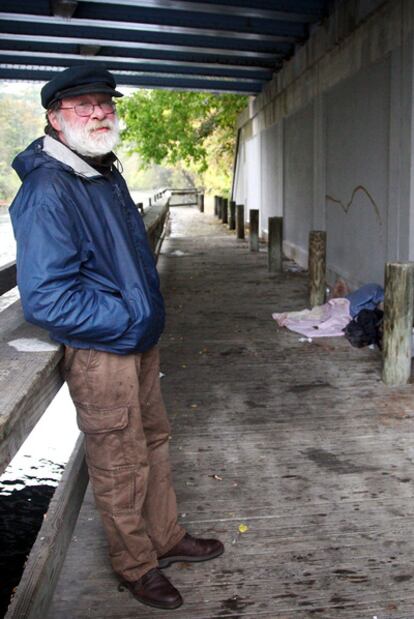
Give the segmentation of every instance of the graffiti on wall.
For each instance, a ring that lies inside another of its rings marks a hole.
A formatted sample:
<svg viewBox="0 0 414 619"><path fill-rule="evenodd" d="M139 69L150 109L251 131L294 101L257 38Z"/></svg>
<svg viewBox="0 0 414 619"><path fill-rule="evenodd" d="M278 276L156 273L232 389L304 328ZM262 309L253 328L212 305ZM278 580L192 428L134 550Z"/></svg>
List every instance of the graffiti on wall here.
<svg viewBox="0 0 414 619"><path fill-rule="evenodd" d="M358 185L353 191L350 198L349 202L345 203L338 199L330 195L326 194L326 200L337 204L341 207L346 214L347 214L354 202L355 198L359 193L363 193L367 197L369 201L372 206L380 226L382 227L383 223L380 211L378 206L374 199L368 190L362 185Z"/></svg>

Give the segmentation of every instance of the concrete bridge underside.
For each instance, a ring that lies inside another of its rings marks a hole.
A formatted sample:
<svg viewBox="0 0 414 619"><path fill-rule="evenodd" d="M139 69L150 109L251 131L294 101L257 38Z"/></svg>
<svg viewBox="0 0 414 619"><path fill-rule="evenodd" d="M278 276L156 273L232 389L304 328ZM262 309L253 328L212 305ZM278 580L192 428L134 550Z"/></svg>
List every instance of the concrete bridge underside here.
<svg viewBox="0 0 414 619"><path fill-rule="evenodd" d="M307 264L309 230L326 230L328 243L327 267L330 284L340 275L354 288L369 282L383 283L385 261L412 261L414 257L413 139L414 5L410 0L344 0L264 88L241 117L239 125L239 143L233 199L251 209L260 209L262 234L266 235L268 216L284 216L284 248L287 254L303 265Z"/></svg>

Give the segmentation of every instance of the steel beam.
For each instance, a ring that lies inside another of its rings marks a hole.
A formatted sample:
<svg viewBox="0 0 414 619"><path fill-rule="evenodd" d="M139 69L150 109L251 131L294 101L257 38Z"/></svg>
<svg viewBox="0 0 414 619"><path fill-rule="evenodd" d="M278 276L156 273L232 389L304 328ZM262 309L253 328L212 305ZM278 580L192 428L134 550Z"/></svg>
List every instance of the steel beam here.
<svg viewBox="0 0 414 619"><path fill-rule="evenodd" d="M255 95L260 91L262 86L261 82L254 82L246 83L238 81L226 80L188 78L151 76L139 76L127 73L114 72L115 79L120 87L125 86L134 86L138 88L163 89L188 90L195 91L204 91L220 93L231 93L249 95ZM0 79L7 80L12 79L30 81L49 81L58 71L41 69L37 70L23 69L17 69L6 67L0 67Z"/></svg>

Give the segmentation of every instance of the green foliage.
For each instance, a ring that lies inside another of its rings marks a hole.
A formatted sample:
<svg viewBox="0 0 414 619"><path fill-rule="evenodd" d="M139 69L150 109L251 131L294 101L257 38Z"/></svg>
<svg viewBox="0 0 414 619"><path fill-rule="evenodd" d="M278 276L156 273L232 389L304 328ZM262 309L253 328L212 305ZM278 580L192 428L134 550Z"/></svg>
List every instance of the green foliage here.
<svg viewBox="0 0 414 619"><path fill-rule="evenodd" d="M229 189L232 161L236 131L235 127L237 115L246 105L246 97L227 94L219 95L195 92L177 92L150 90L141 90L118 102L118 110L125 124L122 137L129 152L138 152L144 166L153 163L180 167L196 182L203 182L205 174L212 177L213 185L218 175L221 179L220 184Z"/></svg>
<svg viewBox="0 0 414 619"><path fill-rule="evenodd" d="M39 96L39 87L9 84L0 94L0 200L8 202L13 198L20 185L20 181L11 167L11 163L16 155L25 148L37 137L43 133L44 119L44 113L40 105ZM16 85L16 92L12 87Z"/></svg>
<svg viewBox="0 0 414 619"><path fill-rule="evenodd" d="M223 195L230 189L235 137L235 124L237 115L246 106L247 98L236 95L215 95L206 93L140 90L118 102L118 109L126 127L123 131L120 156L125 168L125 174L131 189L150 189L163 186L191 187L203 186ZM2 84L1 85L0 102L0 200L10 202L21 183L10 165L14 157L37 137L43 134L44 112L40 105L40 84Z"/></svg>

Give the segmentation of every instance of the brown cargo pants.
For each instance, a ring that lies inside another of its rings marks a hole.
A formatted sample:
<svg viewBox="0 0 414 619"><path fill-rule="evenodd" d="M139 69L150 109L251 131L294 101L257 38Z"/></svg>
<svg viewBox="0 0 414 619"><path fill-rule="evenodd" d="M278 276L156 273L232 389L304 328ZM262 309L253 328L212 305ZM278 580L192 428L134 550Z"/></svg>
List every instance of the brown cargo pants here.
<svg viewBox="0 0 414 619"><path fill-rule="evenodd" d="M168 451L170 428L160 388L159 371L159 355L157 346L144 353L123 356L94 350L83 350L66 347L63 369L77 412L78 426L85 433L86 457L96 504L101 516L108 540L110 557L114 571L127 581L135 581L157 564L157 557L170 550L186 533L177 523L177 510L175 493L172 485Z"/></svg>

